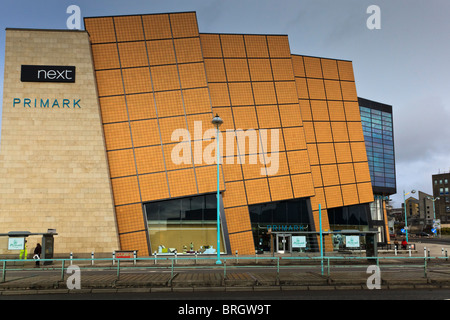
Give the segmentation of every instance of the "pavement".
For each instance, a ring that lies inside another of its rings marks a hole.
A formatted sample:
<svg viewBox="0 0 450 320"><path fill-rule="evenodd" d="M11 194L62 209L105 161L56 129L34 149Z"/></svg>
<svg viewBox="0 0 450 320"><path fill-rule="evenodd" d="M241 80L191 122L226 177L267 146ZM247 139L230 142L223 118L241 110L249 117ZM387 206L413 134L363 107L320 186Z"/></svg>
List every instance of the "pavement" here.
<svg viewBox="0 0 450 320"><path fill-rule="evenodd" d="M213 261L202 264L178 260L172 267L171 261L158 261L157 265L149 261L138 261L136 265L131 262L122 262L119 274L117 270L117 264L96 262L93 267L88 262L79 263L80 274L67 272L67 264L63 271L60 263L33 269L34 261L29 261L21 266L7 266L4 282L0 274L0 296L13 295L27 295L61 293L73 293L160 292L241 291L260 291L269 290L273 291L296 290L349 290L373 288L374 284L379 283L382 290L408 289L450 289L450 261L445 258L445 250L450 254L450 245L427 244L416 243L416 249L411 252L413 259L409 259L409 251L398 250L397 257L392 251L379 254L380 281L376 282L376 272L367 268L377 262L361 259L365 255L356 255L360 259L349 260L349 256L338 262L331 262L330 268L324 262L323 273L320 260L299 262L281 257L279 267L274 261L251 259L251 257L227 260L226 266L216 266ZM430 258L424 259L424 253L430 251ZM79 288L69 289L78 283Z"/></svg>

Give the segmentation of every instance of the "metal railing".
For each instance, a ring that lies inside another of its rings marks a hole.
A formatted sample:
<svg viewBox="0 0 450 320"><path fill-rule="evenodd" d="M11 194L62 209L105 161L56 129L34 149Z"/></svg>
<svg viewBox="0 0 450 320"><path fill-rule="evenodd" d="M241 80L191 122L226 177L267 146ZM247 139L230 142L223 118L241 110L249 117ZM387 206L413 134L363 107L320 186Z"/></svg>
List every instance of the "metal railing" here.
<svg viewBox="0 0 450 320"><path fill-rule="evenodd" d="M128 269L170 270L172 280L177 270L189 269L193 270L210 269L223 271L224 279L230 270L250 268L263 268L276 270L276 276L279 277L281 269L293 268L297 270L304 268L316 269L320 268L322 276L330 276L332 271L342 268L365 268L369 265L374 265L385 268L421 268L426 278L430 261L445 262L450 267L447 263L449 259L447 252L441 256L430 257L425 250L423 257L400 256L366 257L356 256L282 256L221 256L222 265L215 265L217 258L213 256L186 256L168 255L148 257L118 258L75 258L71 257L67 259L40 259L41 268L60 272L62 282L67 270L72 265L76 265L82 270L112 270L116 272L116 280L120 280L121 271ZM1 282L6 282L6 273L14 271L36 271L35 267L30 266L35 264L35 260L11 259L0 260L1 269Z"/></svg>

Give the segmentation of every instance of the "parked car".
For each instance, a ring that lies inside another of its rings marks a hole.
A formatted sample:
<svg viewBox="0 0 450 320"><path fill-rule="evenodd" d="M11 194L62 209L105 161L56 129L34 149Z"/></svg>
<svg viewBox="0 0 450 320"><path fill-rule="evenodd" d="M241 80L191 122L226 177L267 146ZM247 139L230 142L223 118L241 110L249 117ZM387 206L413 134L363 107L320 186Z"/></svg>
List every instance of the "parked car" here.
<svg viewBox="0 0 450 320"><path fill-rule="evenodd" d="M430 235L428 233L424 232L419 232L421 233L417 233L416 236L421 237L430 237Z"/></svg>

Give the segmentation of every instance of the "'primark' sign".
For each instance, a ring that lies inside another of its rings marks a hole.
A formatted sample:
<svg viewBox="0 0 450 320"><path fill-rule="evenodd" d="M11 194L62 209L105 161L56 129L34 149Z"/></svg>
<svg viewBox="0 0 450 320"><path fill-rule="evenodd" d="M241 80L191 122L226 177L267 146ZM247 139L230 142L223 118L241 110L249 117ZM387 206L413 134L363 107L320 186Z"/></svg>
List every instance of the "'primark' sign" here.
<svg viewBox="0 0 450 320"><path fill-rule="evenodd" d="M75 81L75 66L51 66L29 65L21 65L21 82L51 82L74 83Z"/></svg>

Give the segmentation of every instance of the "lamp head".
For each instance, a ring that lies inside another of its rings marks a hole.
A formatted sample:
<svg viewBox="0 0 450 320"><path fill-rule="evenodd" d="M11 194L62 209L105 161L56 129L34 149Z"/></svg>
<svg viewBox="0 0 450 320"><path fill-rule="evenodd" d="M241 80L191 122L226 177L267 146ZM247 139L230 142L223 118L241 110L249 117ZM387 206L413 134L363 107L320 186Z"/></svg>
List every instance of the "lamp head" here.
<svg viewBox="0 0 450 320"><path fill-rule="evenodd" d="M217 113L216 115L212 120L212 124L216 126L217 127L219 127L223 122L223 121L218 115Z"/></svg>

